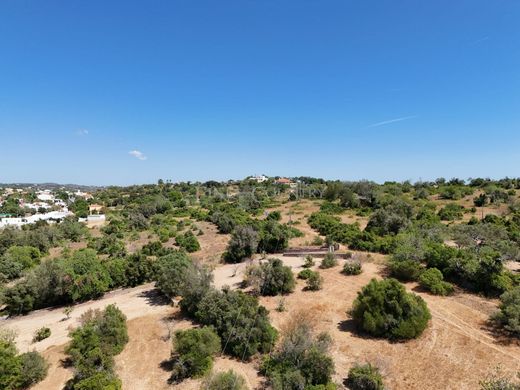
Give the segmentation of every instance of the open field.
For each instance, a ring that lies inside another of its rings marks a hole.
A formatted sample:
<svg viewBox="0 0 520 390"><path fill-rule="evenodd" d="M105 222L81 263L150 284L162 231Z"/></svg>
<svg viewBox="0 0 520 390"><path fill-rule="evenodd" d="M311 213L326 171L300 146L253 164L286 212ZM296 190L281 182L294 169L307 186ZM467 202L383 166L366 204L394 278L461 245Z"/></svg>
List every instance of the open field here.
<svg viewBox="0 0 520 390"><path fill-rule="evenodd" d="M336 366L335 380L340 384L345 377L353 362L370 361L381 367L389 389L474 389L482 377L500 363L508 373L520 369L520 346L514 342L506 343L487 326L487 318L496 309L496 302L473 295L460 292L450 297L438 297L418 292L427 302L433 317L427 330L419 339L398 343L366 337L354 331L346 313L360 288L373 277L382 278L383 265L367 262L361 275L345 276L340 273L340 266L320 271L325 280L323 290L316 292L302 291L303 283L299 282L295 292L285 297L287 311L280 313L274 310L280 297L262 297L261 301L269 310L274 325L279 328L290 318L303 308L315 319L318 330L328 331L333 336L333 355ZM5 325L19 331L17 343L21 351L36 349L43 352L51 363L50 373L46 380L37 385L35 389L59 388L72 374L59 363L65 356L63 352L68 330L76 324L80 314L89 309L101 308L115 302L128 318L130 340L125 349L116 359L116 367L126 389L153 389L170 388L167 382L169 375L160 364L170 356L169 332L191 326L190 322L180 317L178 309L171 306L155 292L154 287L150 284L135 288L116 291L98 300L77 305L70 320L63 321L62 309L42 310L6 321ZM257 386L260 382L254 362L244 363L220 357L216 362L216 370L232 367L242 373L251 385ZM240 274L245 267L244 263L237 268L229 264L215 269L215 284L235 286L241 279ZM41 326L49 326L52 330L52 337L36 344L29 343L34 331ZM298 272L303 259L296 257L283 257L284 262ZM181 389L197 389L200 381L190 380L174 387ZM406 284L409 290L417 290L416 284Z"/></svg>

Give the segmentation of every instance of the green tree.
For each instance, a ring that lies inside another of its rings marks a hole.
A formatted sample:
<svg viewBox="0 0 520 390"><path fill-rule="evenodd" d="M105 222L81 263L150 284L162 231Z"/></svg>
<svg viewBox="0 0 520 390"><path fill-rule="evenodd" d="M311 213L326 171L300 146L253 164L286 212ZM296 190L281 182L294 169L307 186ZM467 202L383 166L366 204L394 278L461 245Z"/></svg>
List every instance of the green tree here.
<svg viewBox="0 0 520 390"><path fill-rule="evenodd" d="M159 258L155 265L156 285L164 294L171 298L178 296L182 294L187 283L188 275L193 272L194 267L193 263L186 253L179 251Z"/></svg>

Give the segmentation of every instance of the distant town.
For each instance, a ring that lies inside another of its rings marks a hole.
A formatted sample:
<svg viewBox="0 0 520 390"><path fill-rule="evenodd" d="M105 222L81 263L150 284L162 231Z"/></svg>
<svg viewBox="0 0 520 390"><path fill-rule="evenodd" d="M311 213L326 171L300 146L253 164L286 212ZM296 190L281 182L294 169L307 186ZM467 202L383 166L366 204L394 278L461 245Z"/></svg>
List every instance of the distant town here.
<svg viewBox="0 0 520 390"><path fill-rule="evenodd" d="M58 223L68 217L77 217L79 221L87 224L105 221L105 217L102 206L94 204L89 204L88 201L93 197L91 193L82 191L78 189L74 191L69 189L53 189L25 186L23 188L7 187L0 189L0 229L6 227L16 227L20 228L25 225L38 223L44 221L48 223Z"/></svg>

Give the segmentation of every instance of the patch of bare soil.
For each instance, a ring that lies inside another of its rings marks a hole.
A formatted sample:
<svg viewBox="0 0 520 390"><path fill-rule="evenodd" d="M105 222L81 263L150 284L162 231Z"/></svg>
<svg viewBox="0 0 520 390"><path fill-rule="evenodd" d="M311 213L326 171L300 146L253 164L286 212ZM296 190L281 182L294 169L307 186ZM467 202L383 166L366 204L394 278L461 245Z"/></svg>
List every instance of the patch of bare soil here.
<svg viewBox="0 0 520 390"><path fill-rule="evenodd" d="M201 247L201 249L191 255L194 258L208 264L216 264L220 263L222 256L226 249L230 238L230 234L222 234L218 232L216 225L203 221L198 221L194 224L204 233L197 237Z"/></svg>
<svg viewBox="0 0 520 390"><path fill-rule="evenodd" d="M344 213L339 215L341 222L348 224L358 223L361 230L365 229L368 223L369 218L367 217L358 216L353 213L349 211L349 212Z"/></svg>
<svg viewBox="0 0 520 390"><path fill-rule="evenodd" d="M73 377L72 369L64 367L63 361L66 357L64 350L66 345L59 345L50 347L41 353L49 364L48 376L42 381L30 388L33 390L47 390L52 389L61 390L67 381Z"/></svg>
<svg viewBox="0 0 520 390"><path fill-rule="evenodd" d="M134 253L141 249L145 245L153 241L157 240L157 239L156 235L152 232L148 231L141 231L143 232L139 232L139 238L136 240L126 241L125 246L126 250L130 253Z"/></svg>
<svg viewBox="0 0 520 390"><path fill-rule="evenodd" d="M293 247L310 245L313 239L319 234L309 226L307 222L308 217L313 213L319 210L321 201L317 200L302 199L295 202L290 202L284 203L279 206L265 210L268 212L279 211L282 217L281 222L286 223L292 222L294 227L299 230L304 234L302 237L297 237L290 239L289 246Z"/></svg>

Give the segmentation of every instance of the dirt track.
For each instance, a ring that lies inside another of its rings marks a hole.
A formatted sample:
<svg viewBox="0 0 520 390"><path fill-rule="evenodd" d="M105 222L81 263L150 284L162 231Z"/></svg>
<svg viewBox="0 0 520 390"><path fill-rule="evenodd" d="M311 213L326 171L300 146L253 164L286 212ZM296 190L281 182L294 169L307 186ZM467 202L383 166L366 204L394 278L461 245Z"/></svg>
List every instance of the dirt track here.
<svg viewBox="0 0 520 390"><path fill-rule="evenodd" d="M392 343L362 336L354 331L346 313L360 288L373 277L381 277L381 265L366 262L363 274L356 276L340 275L340 267L320 271L325 278L324 289L317 292L302 291L303 285L300 281L295 292L285 297L287 312L280 313L274 310L279 300L278 296L261 298L261 302L268 308L274 325L279 327L297 311L303 308L316 317L319 329L329 331L334 340L333 354L336 365L336 382L341 383L353 362L371 361L381 367L389 389L478 389L478 380L500 363L509 373L520 369L520 347L516 344L506 344L486 326L489 314L495 310L496 303L471 294L459 293L451 297L438 297L418 292L427 302L433 317L430 326L419 339L403 343ZM101 308L113 302L127 315L130 340L124 351L116 359L116 367L126 389L160 389L172 388L166 383L169 375L160 365L170 354L169 333L175 329L191 326L189 322L177 316L179 311L160 298L151 284L131 289L116 291L97 301L86 302L76 307L70 320L63 321L62 309L44 310L6 321L6 325L20 331L17 342L21 351L36 349L42 351L52 364L47 379L34 389L60 389L72 373L60 365L69 327L75 325L81 313L91 308ZM216 362L216 369L234 368L241 372L253 387L260 383L254 363L246 364L220 357ZM242 263L238 268L232 265L218 267L215 271L215 284L233 286L241 280ZM29 344L34 331L41 326L49 326L52 330L51 338L36 344ZM201 381L192 380L173 387L177 389L197 389ZM302 259L286 256L283 260L297 271ZM416 290L415 284L407 284L409 290Z"/></svg>

